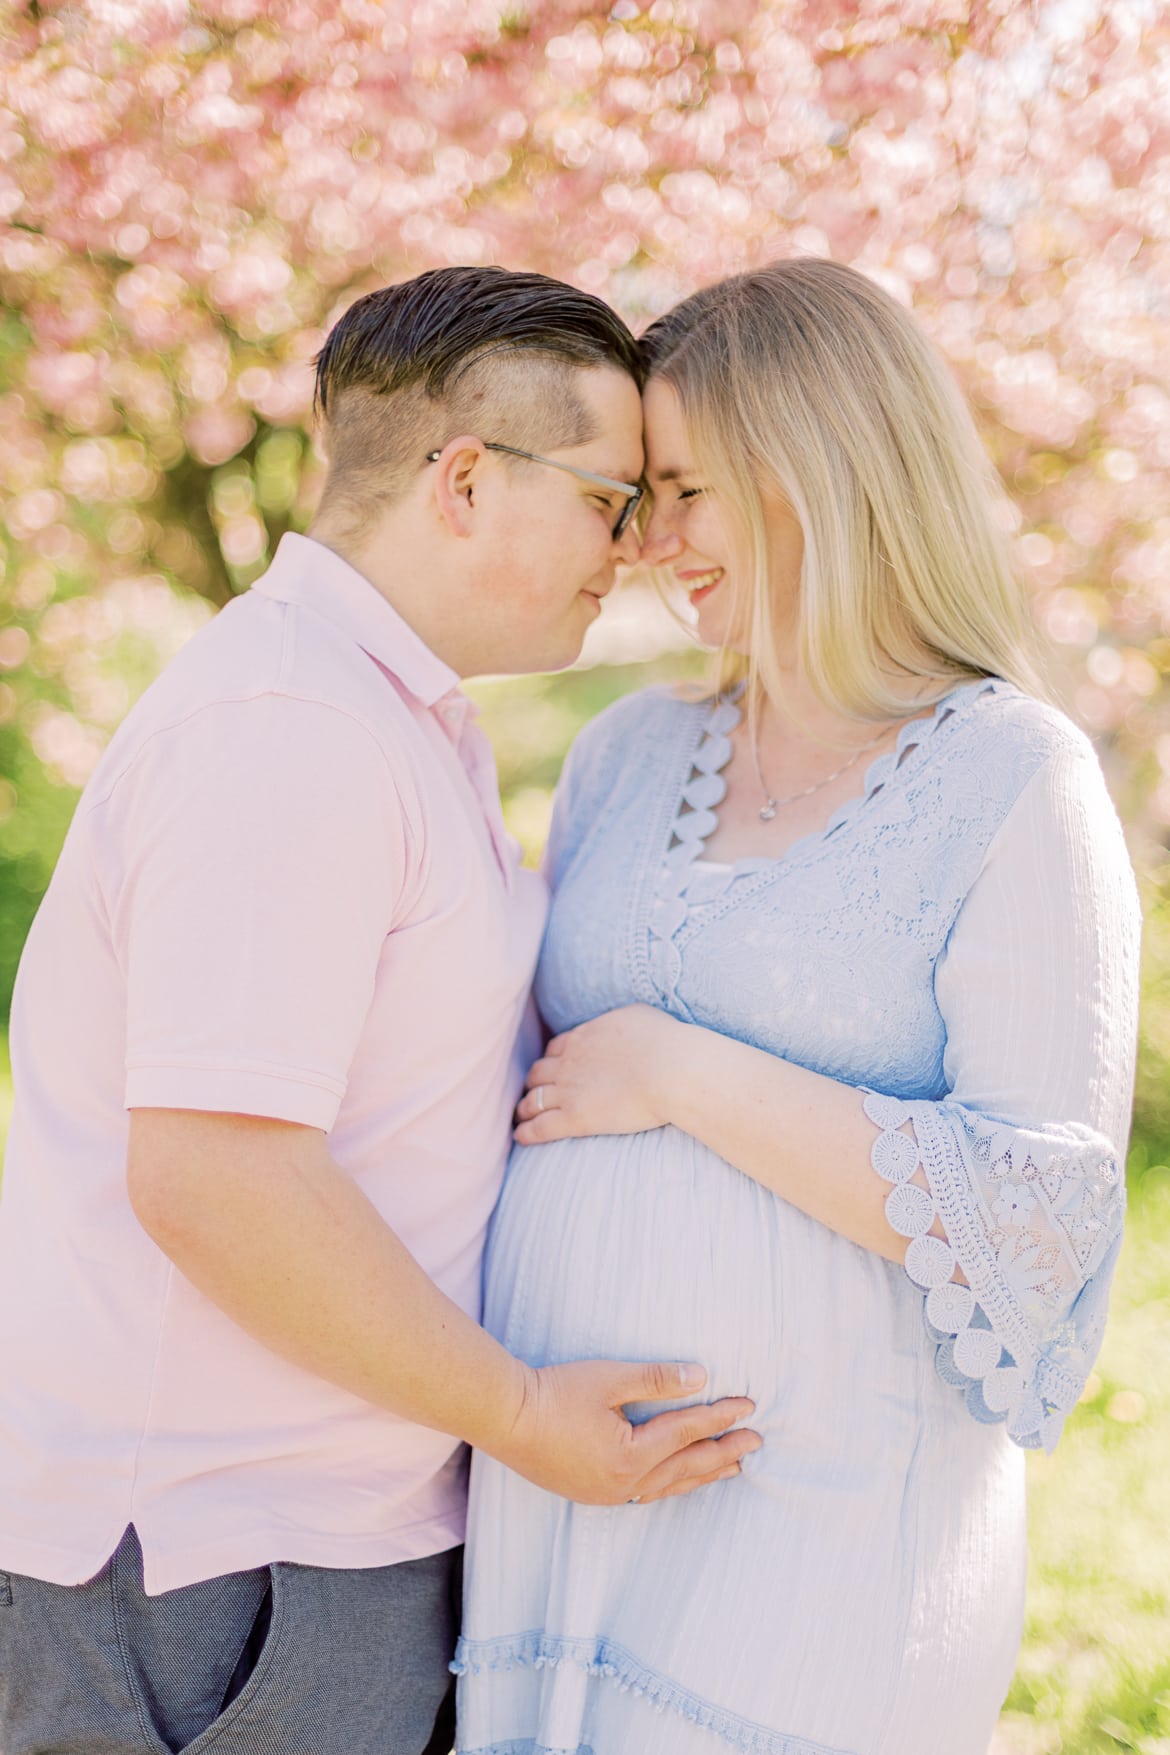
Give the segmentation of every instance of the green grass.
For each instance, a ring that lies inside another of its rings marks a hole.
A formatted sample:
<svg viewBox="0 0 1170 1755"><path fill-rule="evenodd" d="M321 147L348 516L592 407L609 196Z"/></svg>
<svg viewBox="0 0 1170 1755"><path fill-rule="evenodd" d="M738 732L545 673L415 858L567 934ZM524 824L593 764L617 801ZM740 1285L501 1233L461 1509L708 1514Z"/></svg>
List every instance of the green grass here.
<svg viewBox="0 0 1170 1755"><path fill-rule="evenodd" d="M1120 1262L1105 1345L1084 1397L1053 1456L1029 1457L1030 1573L1025 1641L996 1749L1011 1755L1110 1755L1127 1748L1145 1755L1170 1755L1170 1524L1165 1489L1170 1476L1170 1169L1148 1168L1149 1150L1139 1141L1130 1160L1134 1189L1126 1246Z"/></svg>

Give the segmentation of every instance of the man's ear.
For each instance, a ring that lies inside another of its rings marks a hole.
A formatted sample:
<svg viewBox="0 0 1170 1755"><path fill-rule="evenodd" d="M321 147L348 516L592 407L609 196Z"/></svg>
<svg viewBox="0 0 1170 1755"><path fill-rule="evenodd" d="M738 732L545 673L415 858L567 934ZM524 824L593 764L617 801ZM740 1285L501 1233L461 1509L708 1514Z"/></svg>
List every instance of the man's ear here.
<svg viewBox="0 0 1170 1755"><path fill-rule="evenodd" d="M487 460L485 447L479 439L471 435L460 435L450 440L438 455L435 465L434 493L436 506L444 522L453 535L464 539L472 534L476 497L483 469Z"/></svg>

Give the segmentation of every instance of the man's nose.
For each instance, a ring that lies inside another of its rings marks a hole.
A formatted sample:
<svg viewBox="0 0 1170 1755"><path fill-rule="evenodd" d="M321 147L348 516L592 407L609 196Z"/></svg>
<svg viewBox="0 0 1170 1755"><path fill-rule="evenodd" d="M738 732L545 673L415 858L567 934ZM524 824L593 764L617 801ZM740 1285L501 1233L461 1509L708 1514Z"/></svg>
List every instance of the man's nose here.
<svg viewBox="0 0 1170 1755"><path fill-rule="evenodd" d="M631 566L639 562L644 557L637 530L635 520L625 529L615 543L615 553L618 561Z"/></svg>

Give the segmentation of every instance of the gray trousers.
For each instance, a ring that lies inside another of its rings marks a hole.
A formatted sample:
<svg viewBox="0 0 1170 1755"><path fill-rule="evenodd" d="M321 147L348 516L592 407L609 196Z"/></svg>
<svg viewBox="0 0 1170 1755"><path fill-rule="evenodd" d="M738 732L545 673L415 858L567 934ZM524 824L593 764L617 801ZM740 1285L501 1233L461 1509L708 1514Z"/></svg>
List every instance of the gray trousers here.
<svg viewBox="0 0 1170 1755"><path fill-rule="evenodd" d="M140 1546L132 1526L103 1570L83 1586L65 1587L0 1572L0 1755L353 1755L447 1755L453 1744L453 1681L447 1669L456 1638L462 1549L378 1569L330 1569L281 1563L202 1582L151 1597L144 1595Z"/></svg>

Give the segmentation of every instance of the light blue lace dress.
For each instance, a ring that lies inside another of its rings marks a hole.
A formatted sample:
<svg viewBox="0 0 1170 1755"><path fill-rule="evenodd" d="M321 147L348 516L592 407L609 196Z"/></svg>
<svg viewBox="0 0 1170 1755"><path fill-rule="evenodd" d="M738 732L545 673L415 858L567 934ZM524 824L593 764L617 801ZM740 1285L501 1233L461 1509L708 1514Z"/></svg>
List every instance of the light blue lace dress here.
<svg viewBox="0 0 1170 1755"><path fill-rule="evenodd" d="M609 709L577 740L559 793L549 860L555 896L537 984L542 1011L555 1032L632 1001L650 1003L852 1085L874 1125L873 1166L889 1185L888 1215L910 1242L905 1270L837 1236L673 1128L515 1150L493 1228L487 1266L486 1325L534 1365L590 1356L703 1360L712 1395L749 1393L765 1443L739 1476L686 1498L610 1509L569 1505L480 1456L473 1468L458 1749L487 1755L984 1755L1016 1659L1025 1561L1022 1446L1052 1445L1096 1354L1119 1236L1135 1025L1137 906L1120 831L1089 744L1059 713L994 680L961 686L869 768L863 795L779 859L708 867L701 846L715 825L737 707L648 692ZM910 1180L921 1161L930 1192Z"/></svg>

